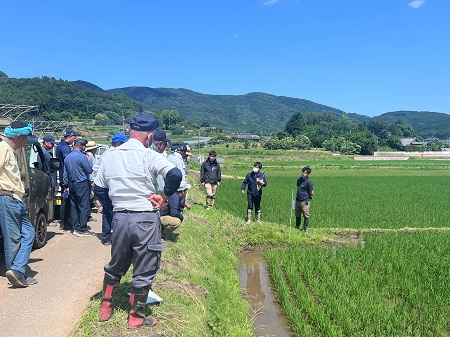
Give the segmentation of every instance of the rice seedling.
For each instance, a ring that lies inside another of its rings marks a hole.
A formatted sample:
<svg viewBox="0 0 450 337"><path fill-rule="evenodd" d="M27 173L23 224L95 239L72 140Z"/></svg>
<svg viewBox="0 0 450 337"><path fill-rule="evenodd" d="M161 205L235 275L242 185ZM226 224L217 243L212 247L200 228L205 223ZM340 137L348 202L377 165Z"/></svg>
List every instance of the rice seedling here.
<svg viewBox="0 0 450 337"><path fill-rule="evenodd" d="M433 227L437 228L450 226L450 214L447 210L447 197L450 187L449 170L422 170L410 169L388 170L373 169L353 170L314 170L311 175L315 188L315 195L311 204L311 228L353 228L357 229L372 228L395 229L408 227L421 228ZM263 221L267 221L287 226L291 223L291 197L296 194L296 182L299 175L299 171L275 170L266 171L268 185L264 188L261 208ZM217 207L244 219L246 213L247 199L240 192L242 179L224 179L217 195Z"/></svg>
<svg viewBox="0 0 450 337"><path fill-rule="evenodd" d="M365 237L365 246L332 248L313 247L306 249L299 248L275 249L266 251L270 273L285 313L289 318L294 330L298 335L317 336L448 336L450 329L448 323L450 283L450 275L446 266L450 257L450 232L421 232L419 233L400 233L370 234Z"/></svg>

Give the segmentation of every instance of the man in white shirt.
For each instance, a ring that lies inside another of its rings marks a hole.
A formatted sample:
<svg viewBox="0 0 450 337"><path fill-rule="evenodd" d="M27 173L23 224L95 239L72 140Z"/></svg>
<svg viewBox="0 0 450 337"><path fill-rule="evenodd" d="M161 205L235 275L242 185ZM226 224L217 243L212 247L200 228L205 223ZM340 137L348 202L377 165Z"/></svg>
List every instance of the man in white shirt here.
<svg viewBox="0 0 450 337"><path fill-rule="evenodd" d="M162 249L161 238L161 224L158 210L165 207L169 196L176 192L182 179L182 172L160 154L149 148L152 143L153 131L159 126L157 121L151 114L138 114L130 120L130 139L124 144L105 153L94 181L97 191L108 193L112 202L114 213L111 252L111 261L103 267L105 271L102 303L100 307L99 321L109 320L112 314L112 299L115 290L132 263L134 266L131 286L130 309L128 320L128 328L137 328L143 325L156 325L156 318L145 317L146 301L150 287L159 267ZM156 180L158 174L162 175L165 179L164 191L157 195Z"/></svg>

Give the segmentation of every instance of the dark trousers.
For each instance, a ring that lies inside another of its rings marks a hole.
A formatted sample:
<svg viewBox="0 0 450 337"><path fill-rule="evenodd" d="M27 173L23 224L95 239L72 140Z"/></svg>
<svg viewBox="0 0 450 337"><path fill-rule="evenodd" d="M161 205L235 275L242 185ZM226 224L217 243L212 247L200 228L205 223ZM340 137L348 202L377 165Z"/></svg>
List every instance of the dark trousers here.
<svg viewBox="0 0 450 337"><path fill-rule="evenodd" d="M161 225L159 212L147 212L125 213L115 212L113 219L113 225L114 230L112 235L111 260L104 268L106 276L110 279L115 281L119 281L125 274L133 262L133 273L131 285L136 288L142 288L151 285L154 278L160 266L161 253L163 249L161 242Z"/></svg>
<svg viewBox="0 0 450 337"><path fill-rule="evenodd" d="M252 210L254 206L255 208L255 212L258 212L260 209L261 200L262 196L253 196L249 194L247 194L248 205L248 209Z"/></svg>
<svg viewBox="0 0 450 337"><path fill-rule="evenodd" d="M112 234L111 232L112 228L113 212L113 207L112 202L108 195L109 189L99 187L95 184L93 190L95 195L101 204L103 209L102 214L102 243L110 242L112 238Z"/></svg>
<svg viewBox="0 0 450 337"><path fill-rule="evenodd" d="M72 230L72 226L70 216L71 218L71 213L70 208L71 210L71 205L70 198L68 197L66 198L62 197L60 209L60 213L61 227L66 230ZM61 195L63 195L64 190L62 190Z"/></svg>
<svg viewBox="0 0 450 337"><path fill-rule="evenodd" d="M113 206L111 201L108 196L105 200L99 200L101 203L103 208L102 213L102 243L105 243L111 241L112 235L112 231L111 233L112 228L113 212Z"/></svg>
<svg viewBox="0 0 450 337"><path fill-rule="evenodd" d="M81 182L71 182L69 185L69 194L71 206L71 220L72 226L74 231L85 232L87 231L87 226L88 220L90 213L90 182L88 180Z"/></svg>

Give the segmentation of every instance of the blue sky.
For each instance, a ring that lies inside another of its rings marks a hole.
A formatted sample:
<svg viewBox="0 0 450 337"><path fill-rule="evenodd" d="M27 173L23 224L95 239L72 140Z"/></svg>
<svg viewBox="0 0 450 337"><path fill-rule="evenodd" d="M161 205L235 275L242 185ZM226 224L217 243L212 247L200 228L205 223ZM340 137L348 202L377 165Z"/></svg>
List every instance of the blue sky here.
<svg viewBox="0 0 450 337"><path fill-rule="evenodd" d="M257 92L306 99L346 111L371 116L398 110L432 111L450 113L450 0L196 0L60 1L4 1L1 6L0 35L1 46L0 70L13 78L47 76L69 80L85 80L106 89L133 86L184 88L207 94L224 94L235 95Z"/></svg>

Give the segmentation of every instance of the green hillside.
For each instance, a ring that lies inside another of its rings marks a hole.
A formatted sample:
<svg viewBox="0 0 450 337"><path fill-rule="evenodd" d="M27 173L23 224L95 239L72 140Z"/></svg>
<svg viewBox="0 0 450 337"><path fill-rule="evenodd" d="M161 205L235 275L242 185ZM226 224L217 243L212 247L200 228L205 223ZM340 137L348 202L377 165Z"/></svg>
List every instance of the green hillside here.
<svg viewBox="0 0 450 337"><path fill-rule="evenodd" d="M120 95L102 92L88 88L84 85L80 85L72 82L48 77L34 78L9 78L0 74L0 104L25 105L35 105L39 106L39 110L33 117L41 118L47 120L94 120L97 114L101 114L106 115L109 119L110 123L122 124L122 115L127 118L143 110L141 104L124 95Z"/></svg>
<svg viewBox="0 0 450 337"><path fill-rule="evenodd" d="M328 113L332 115L341 117L346 113L341 110L323 105L307 100L261 93L251 93L243 95L214 95L204 94L185 89L154 88L140 87L128 87L108 90L108 92L126 95L142 104L145 110L156 112L164 110L177 110L182 118L200 123L207 117L211 125L231 131L241 131L258 133L262 132L267 133L277 132L283 129L285 124L294 113L299 112ZM354 113L354 117L361 116Z"/></svg>
<svg viewBox="0 0 450 337"><path fill-rule="evenodd" d="M450 115L444 113L424 111L397 111L393 112L389 112L373 118L374 120L382 122L394 123L398 120L401 120L405 123L411 125L416 133L423 138L430 137L436 137L440 139L446 139L450 138Z"/></svg>
<svg viewBox="0 0 450 337"><path fill-rule="evenodd" d="M111 124L122 124L122 116L127 119L134 114L143 111L159 114L164 110L177 110L181 118L199 124L208 121L210 125L226 130L268 134L278 132L284 129L287 121L297 112L327 113L341 118L345 115L358 123L373 121L395 123L398 119L411 126L420 137L434 136L441 139L450 138L450 115L444 113L423 111L403 111L389 112L373 118L353 113L347 114L341 110L307 100L256 92L243 95L216 95L204 94L184 89L137 87L129 87L104 90L96 85L82 80L73 82L48 77L24 78L9 78L7 74L0 71L0 104L29 105L39 105L39 110L34 117L50 120L70 119L75 120L95 120L102 113L102 121Z"/></svg>

